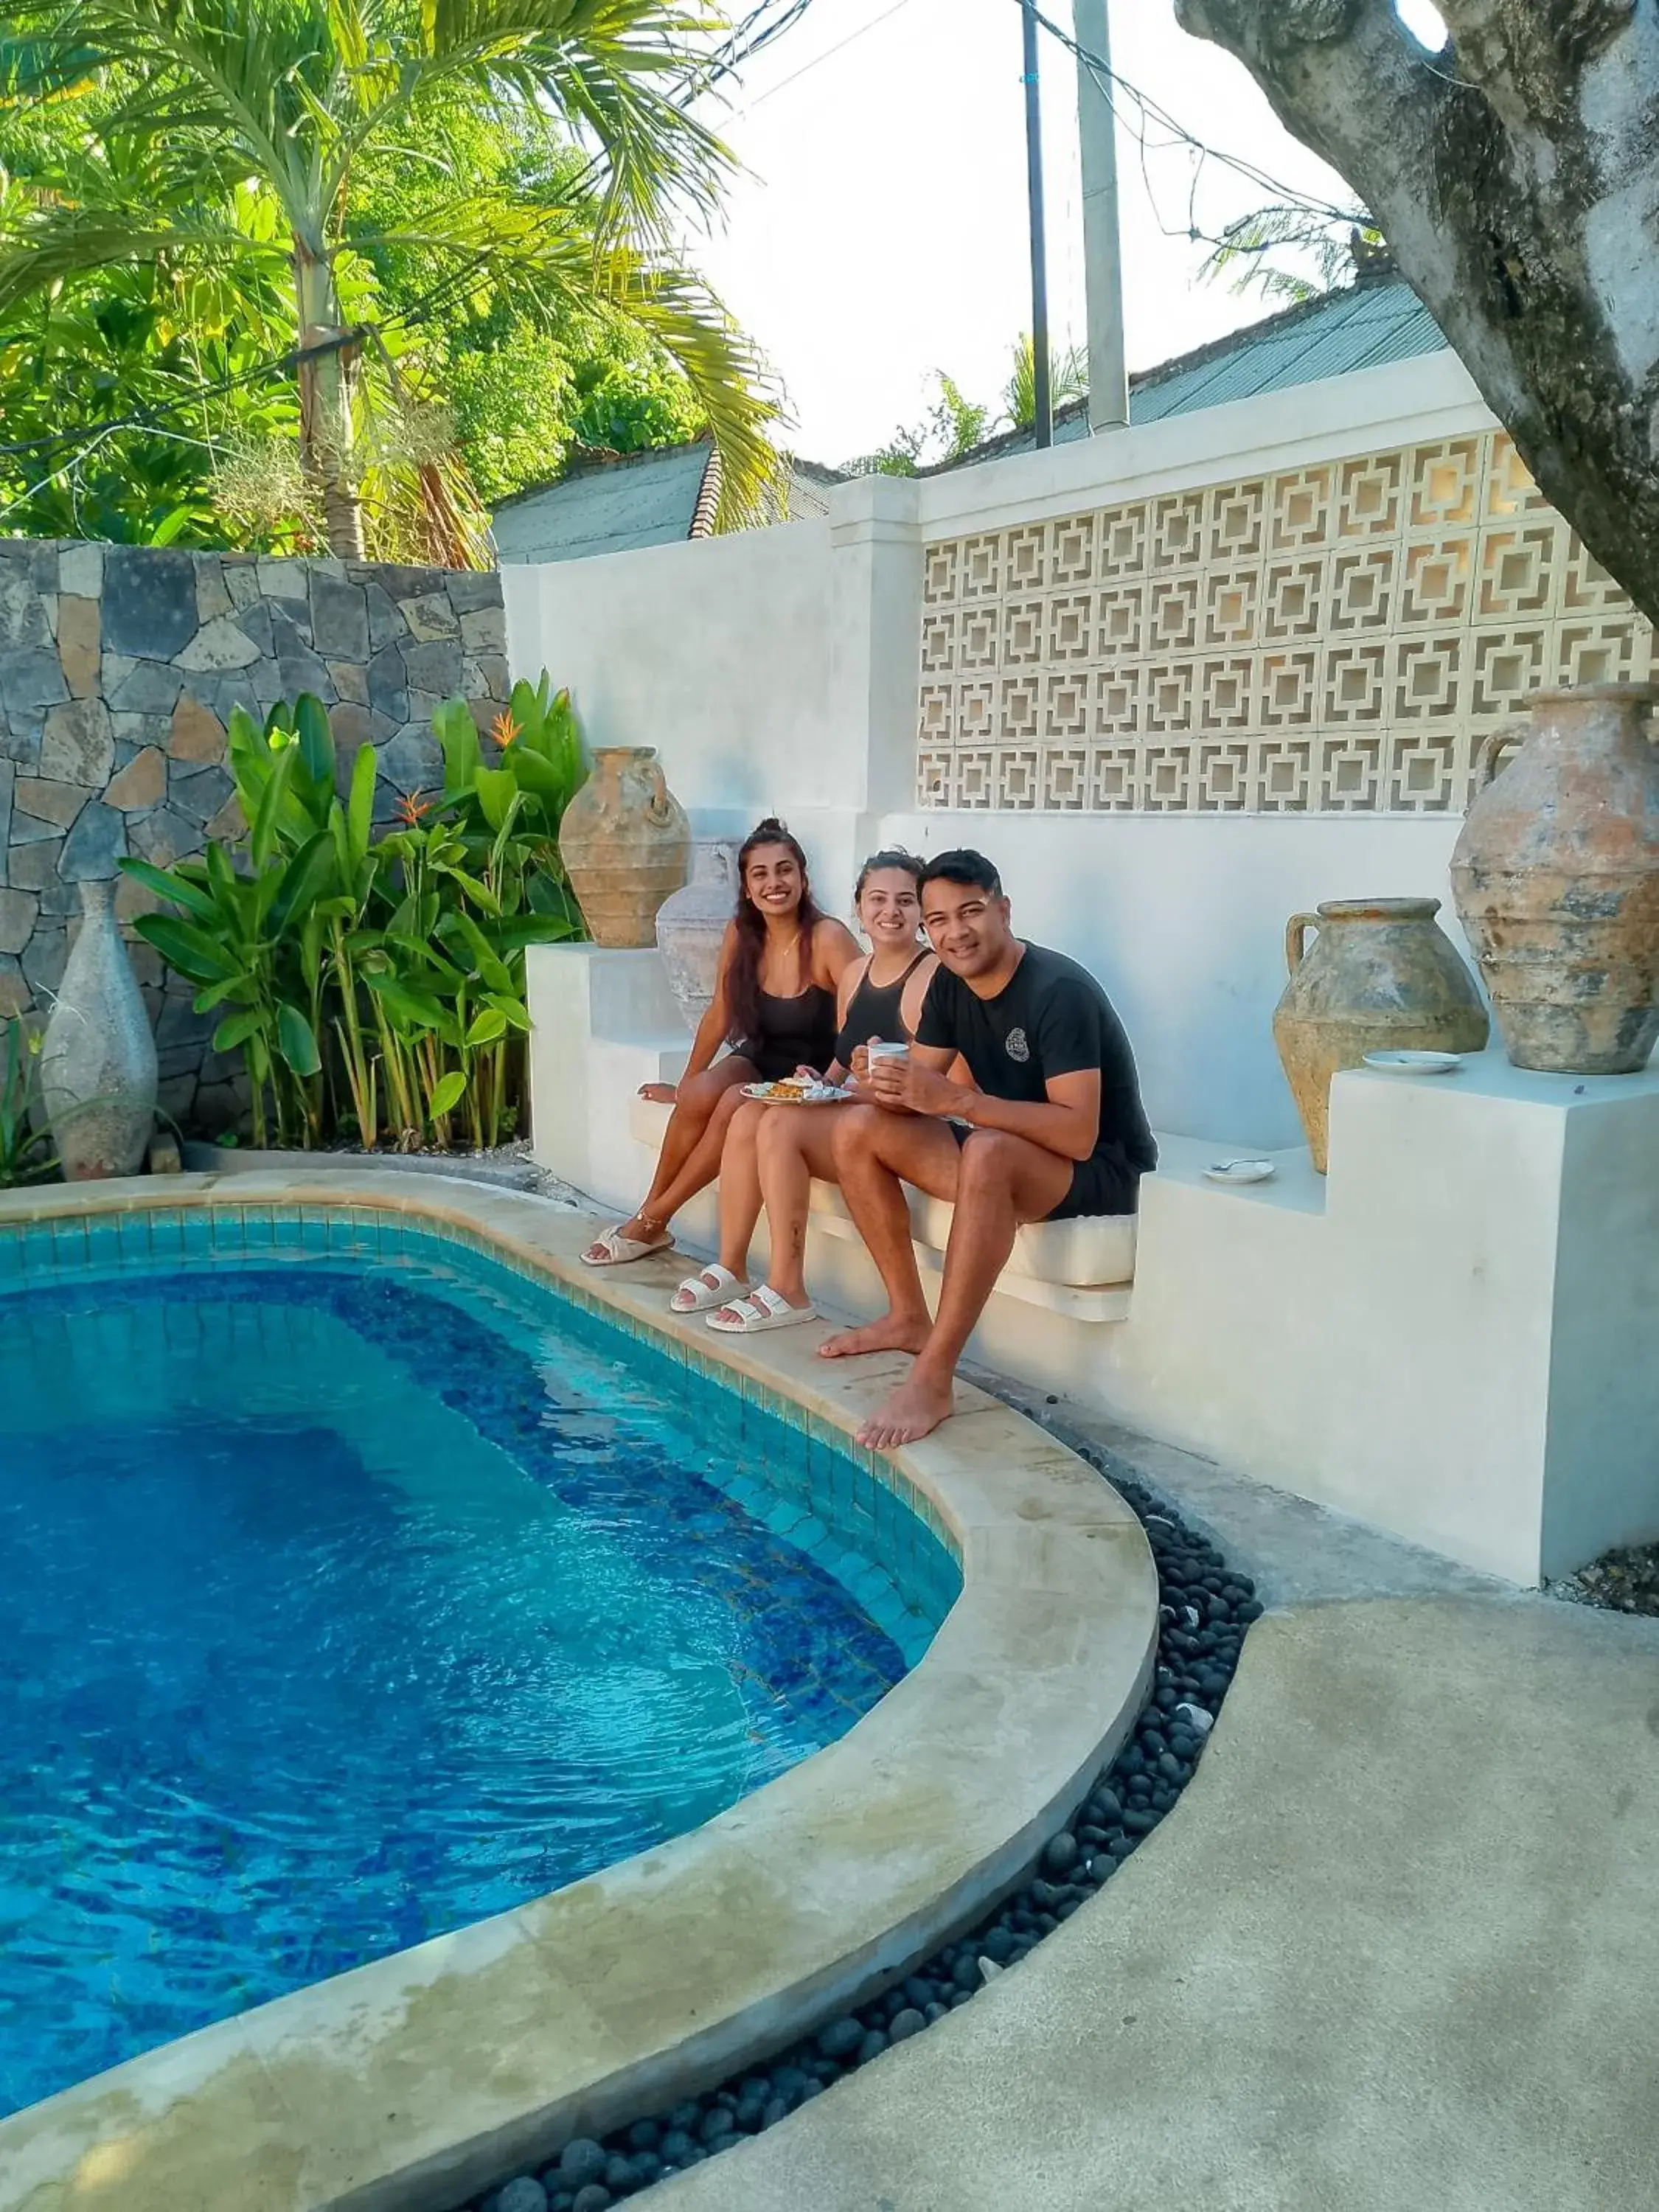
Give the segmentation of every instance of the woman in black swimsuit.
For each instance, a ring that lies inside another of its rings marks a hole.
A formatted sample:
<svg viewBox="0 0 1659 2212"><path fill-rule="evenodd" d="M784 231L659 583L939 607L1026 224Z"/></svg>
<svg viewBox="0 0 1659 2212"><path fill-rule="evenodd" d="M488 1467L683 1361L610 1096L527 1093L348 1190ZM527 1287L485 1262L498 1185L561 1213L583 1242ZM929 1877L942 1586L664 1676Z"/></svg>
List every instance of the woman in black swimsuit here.
<svg viewBox="0 0 1659 2212"><path fill-rule="evenodd" d="M699 1026L684 1073L677 1085L647 1085L640 1095L674 1105L650 1189L635 1215L596 1240L581 1255L592 1267L623 1265L672 1243L667 1227L673 1213L719 1174L727 1126L744 1101L739 1085L828 1066L835 1045L837 986L859 954L856 943L842 924L822 914L812 901L804 852L785 825L769 817L752 831L738 852L738 903L722 941L713 1002Z"/></svg>
<svg viewBox="0 0 1659 2212"><path fill-rule="evenodd" d="M835 1107L744 1102L730 1123L720 1168L720 1245L719 1262L682 1283L671 1303L681 1313L713 1310L708 1325L728 1333L750 1333L814 1317L801 1280L801 1258L811 1178L835 1176L830 1144ZM864 1076L867 1046L878 1039L898 1042L912 1036L937 963L919 936L918 860L902 852L883 852L866 862L854 890L858 918L873 951L848 967L842 980L832 1079ZM748 1249L764 1196L773 1245L770 1280L751 1293L745 1286Z"/></svg>

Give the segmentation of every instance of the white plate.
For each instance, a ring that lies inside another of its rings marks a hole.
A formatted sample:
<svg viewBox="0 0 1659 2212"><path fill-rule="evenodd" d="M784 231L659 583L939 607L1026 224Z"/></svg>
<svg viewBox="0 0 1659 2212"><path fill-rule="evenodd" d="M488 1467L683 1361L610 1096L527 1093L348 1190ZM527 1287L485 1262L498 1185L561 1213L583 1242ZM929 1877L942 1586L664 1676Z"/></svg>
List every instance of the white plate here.
<svg viewBox="0 0 1659 2212"><path fill-rule="evenodd" d="M856 1094L850 1089L825 1085L816 1086L804 1095L791 1090L781 1091L773 1084L756 1083L741 1086L744 1096L766 1103L816 1105L839 1103L853 1099Z"/></svg>
<svg viewBox="0 0 1659 2212"><path fill-rule="evenodd" d="M1229 1185L1243 1185L1259 1183L1273 1178L1275 1173L1273 1164L1269 1160L1256 1158L1215 1162L1202 1170L1206 1178L1216 1182Z"/></svg>
<svg viewBox="0 0 1659 2212"><path fill-rule="evenodd" d="M1462 1065L1462 1055L1441 1051L1401 1049L1376 1051L1364 1055L1365 1066L1387 1073L1411 1075L1443 1075L1457 1072Z"/></svg>

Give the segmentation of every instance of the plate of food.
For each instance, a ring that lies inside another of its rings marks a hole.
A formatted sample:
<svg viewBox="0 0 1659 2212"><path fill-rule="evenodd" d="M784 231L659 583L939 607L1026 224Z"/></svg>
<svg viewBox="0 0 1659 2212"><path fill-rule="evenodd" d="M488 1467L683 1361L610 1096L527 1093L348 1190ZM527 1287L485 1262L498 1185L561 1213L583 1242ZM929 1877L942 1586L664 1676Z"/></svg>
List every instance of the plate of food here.
<svg viewBox="0 0 1659 2212"><path fill-rule="evenodd" d="M856 1095L851 1089L801 1077L792 1076L768 1082L758 1082L742 1085L744 1097L772 1103L826 1104L851 1100Z"/></svg>

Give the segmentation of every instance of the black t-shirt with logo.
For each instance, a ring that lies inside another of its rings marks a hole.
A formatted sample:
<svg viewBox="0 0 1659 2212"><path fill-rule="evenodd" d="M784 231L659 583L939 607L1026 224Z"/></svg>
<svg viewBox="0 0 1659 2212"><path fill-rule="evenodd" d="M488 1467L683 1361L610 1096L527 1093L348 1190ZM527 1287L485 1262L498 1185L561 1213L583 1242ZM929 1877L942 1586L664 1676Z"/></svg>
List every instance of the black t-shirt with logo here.
<svg viewBox="0 0 1659 2212"><path fill-rule="evenodd" d="M1021 1102L1045 1102L1049 1079L1097 1068L1102 1079L1099 1132L1093 1157L1133 1174L1151 1172L1157 1164L1157 1147L1142 1105L1133 1051L1121 1023L1100 985L1084 968L1060 953L1029 943L1012 978L995 998L983 999L941 963L925 999L915 1037L919 1045L960 1052L979 1088L990 1096Z"/></svg>

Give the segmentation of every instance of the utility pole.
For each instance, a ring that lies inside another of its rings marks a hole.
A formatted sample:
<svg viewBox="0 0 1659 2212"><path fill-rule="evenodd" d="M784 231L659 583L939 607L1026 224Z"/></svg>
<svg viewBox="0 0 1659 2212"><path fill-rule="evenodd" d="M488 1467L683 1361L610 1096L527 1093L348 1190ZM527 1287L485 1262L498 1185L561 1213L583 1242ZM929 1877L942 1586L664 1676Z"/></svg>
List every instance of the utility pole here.
<svg viewBox="0 0 1659 2212"><path fill-rule="evenodd" d="M1053 418L1047 284L1038 58L1038 31L1035 0L1022 0L1023 40L1031 274L1035 420L1035 442L1039 448L1053 445Z"/></svg>
<svg viewBox="0 0 1659 2212"><path fill-rule="evenodd" d="M1103 65L1098 74L1079 53L1077 67L1086 301L1090 428L1093 434L1126 426L1129 418L1124 343L1121 258L1114 111L1110 101L1109 0L1073 0L1074 37L1077 46Z"/></svg>

